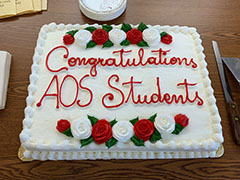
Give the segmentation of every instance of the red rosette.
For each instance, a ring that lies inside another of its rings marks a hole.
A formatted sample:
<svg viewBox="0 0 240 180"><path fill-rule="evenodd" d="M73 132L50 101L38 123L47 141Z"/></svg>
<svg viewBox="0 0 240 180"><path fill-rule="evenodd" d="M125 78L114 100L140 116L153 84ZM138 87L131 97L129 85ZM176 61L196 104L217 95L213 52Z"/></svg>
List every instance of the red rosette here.
<svg viewBox="0 0 240 180"><path fill-rule="evenodd" d="M141 41L143 40L142 32L140 30L136 29L132 29L126 33L127 35L127 41L128 39L131 43L132 44L137 44Z"/></svg>
<svg viewBox="0 0 240 180"><path fill-rule="evenodd" d="M92 128L92 135L94 139L94 140L97 144L101 144L104 143L108 141L112 138L113 134L112 133L112 128L110 124L107 120L103 119L100 120L98 120L96 124L95 123L93 127Z"/></svg>
<svg viewBox="0 0 240 180"><path fill-rule="evenodd" d="M102 29L98 29L94 31L93 31L92 35L92 39L97 45L101 45L108 41L109 37L108 33L104 30Z"/></svg>
<svg viewBox="0 0 240 180"><path fill-rule="evenodd" d="M63 37L63 41L65 45L69 45L73 44L74 40L75 40L73 36L70 34L68 34Z"/></svg>
<svg viewBox="0 0 240 180"><path fill-rule="evenodd" d="M189 121L189 119L186 115L182 114L177 114L174 118L176 123L182 126L182 127L186 127L188 125Z"/></svg>
<svg viewBox="0 0 240 180"><path fill-rule="evenodd" d="M146 119L142 119L135 123L134 128L135 135L140 139L144 140L145 141L149 140L154 131L154 125L151 121Z"/></svg>
<svg viewBox="0 0 240 180"><path fill-rule="evenodd" d="M56 129L61 133L69 129L70 127L71 126L69 121L64 119L62 119L58 121L57 124Z"/></svg>
<svg viewBox="0 0 240 180"><path fill-rule="evenodd" d="M168 34L164 35L166 36L161 37L161 42L167 44L173 43L172 42L172 36Z"/></svg>

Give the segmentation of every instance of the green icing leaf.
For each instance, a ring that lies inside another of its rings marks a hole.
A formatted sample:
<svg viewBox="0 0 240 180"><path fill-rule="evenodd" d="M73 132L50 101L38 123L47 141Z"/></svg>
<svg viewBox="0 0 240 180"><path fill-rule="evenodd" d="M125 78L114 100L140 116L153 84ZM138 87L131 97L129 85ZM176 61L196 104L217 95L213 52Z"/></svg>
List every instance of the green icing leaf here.
<svg viewBox="0 0 240 180"><path fill-rule="evenodd" d="M89 42L86 47L87 48L91 48L96 46L97 44L93 41L92 40L90 41Z"/></svg>
<svg viewBox="0 0 240 180"><path fill-rule="evenodd" d="M97 123L98 119L96 117L92 116L89 116L88 114L88 119L89 119L92 125L92 126Z"/></svg>
<svg viewBox="0 0 240 180"><path fill-rule="evenodd" d="M105 143L105 144L108 148L108 149L115 145L118 141L114 138L112 137L110 140Z"/></svg>
<svg viewBox="0 0 240 180"><path fill-rule="evenodd" d="M90 26L84 29L87 30L91 32L91 33L97 29L98 28L92 27L94 26Z"/></svg>
<svg viewBox="0 0 240 180"><path fill-rule="evenodd" d="M94 139L91 135L89 138L80 140L81 146L82 147L87 145L93 142L94 140Z"/></svg>
<svg viewBox="0 0 240 180"><path fill-rule="evenodd" d="M65 131L61 133L69 137L73 137L72 132L71 134L71 129L70 128Z"/></svg>
<svg viewBox="0 0 240 180"><path fill-rule="evenodd" d="M77 30L71 30L73 31L69 31L65 34L69 34L72 35L74 38L74 35L79 31Z"/></svg>
<svg viewBox="0 0 240 180"><path fill-rule="evenodd" d="M140 140L135 134L132 138L131 136L131 141L137 146L144 146L144 142L141 138Z"/></svg>
<svg viewBox="0 0 240 180"><path fill-rule="evenodd" d="M167 33L165 32L161 32L163 33L160 33L161 38L162 37L167 35Z"/></svg>
<svg viewBox="0 0 240 180"><path fill-rule="evenodd" d="M171 133L177 135L185 128L180 125L176 123L175 126L175 128L173 132Z"/></svg>
<svg viewBox="0 0 240 180"><path fill-rule="evenodd" d="M132 29L131 25L130 24L122 23L121 31L122 30L125 32L127 32Z"/></svg>
<svg viewBox="0 0 240 180"><path fill-rule="evenodd" d="M138 27L138 31L139 29L142 33L145 29L149 28L142 22L141 22Z"/></svg>
<svg viewBox="0 0 240 180"><path fill-rule="evenodd" d="M107 32L111 31L113 29L112 26L108 25L102 25L102 29L106 31Z"/></svg>
<svg viewBox="0 0 240 180"><path fill-rule="evenodd" d="M136 122L140 120L139 119L138 117L129 121L134 125L135 125Z"/></svg>
<svg viewBox="0 0 240 180"><path fill-rule="evenodd" d="M128 40L127 39L123 40L120 44L120 45L125 46L127 46L131 44L132 43Z"/></svg>
<svg viewBox="0 0 240 180"><path fill-rule="evenodd" d="M142 40L143 41L140 41L137 45L140 47L149 47L148 43L146 41Z"/></svg>
<svg viewBox="0 0 240 180"><path fill-rule="evenodd" d="M117 120L115 118L114 120L109 122L112 128L117 122Z"/></svg>
<svg viewBox="0 0 240 180"><path fill-rule="evenodd" d="M154 143L159 140L162 139L161 135L157 130L155 127L154 132L150 138L150 142Z"/></svg>
<svg viewBox="0 0 240 180"><path fill-rule="evenodd" d="M155 119L157 115L157 113L155 114L148 119L149 120L154 123Z"/></svg>
<svg viewBox="0 0 240 180"><path fill-rule="evenodd" d="M108 47L112 47L114 45L109 39L107 42L103 44L102 48Z"/></svg>

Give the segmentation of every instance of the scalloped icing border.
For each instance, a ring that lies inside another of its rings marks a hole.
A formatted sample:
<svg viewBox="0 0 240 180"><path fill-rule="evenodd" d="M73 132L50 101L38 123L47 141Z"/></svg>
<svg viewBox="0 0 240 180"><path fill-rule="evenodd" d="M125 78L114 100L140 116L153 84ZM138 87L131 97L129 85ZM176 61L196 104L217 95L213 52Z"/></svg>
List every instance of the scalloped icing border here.
<svg viewBox="0 0 240 180"><path fill-rule="evenodd" d="M205 100L209 104L209 109L211 114L212 126L214 134L207 140L203 140L196 143L184 141L181 143L177 143L171 140L168 144L164 144L167 148L164 152L164 148L158 152L150 151L131 151L125 152L120 150L118 151L108 151L85 152L83 151L77 153L81 154L79 159L89 159L96 156L95 160L96 159L101 158L103 159L116 158L130 159L139 158L143 159L148 158L148 159L155 158L181 158L183 155L183 158L195 158L212 157L216 157L216 153L223 141L222 130L221 123L220 125L221 120L216 104L216 100L213 94L213 90L211 86L211 82L208 75L207 64L205 60L205 56L203 52L204 49L201 43L200 35L197 33L196 28L184 26L181 27L177 26L164 26L157 25L153 26L160 31L167 31L180 32L185 34L190 33L192 36L194 43L196 47L197 56L199 59L199 65L201 72L203 83L206 89L205 90L206 95L210 97ZM41 56L43 51L43 46L47 37L47 32L52 32L58 29L59 30L83 29L90 24L79 25L81 24L74 24L76 25L68 24L67 25L61 24L51 23L48 25L43 25L39 33L38 39L33 58L33 64L31 68L32 72L30 76L30 84L28 87L28 96L26 99L27 106L24 111L25 111L25 118L23 121L23 129L19 136L20 136L21 143L25 148L33 145L30 141L31 135L31 131L30 129L33 122L31 118L33 116L34 110L33 105L34 99L33 95L36 90L35 83L38 78L37 73L39 69L38 64L41 60ZM51 151L30 151L26 150L24 154L25 157L34 158L40 159L37 154L41 154L42 159L52 159L50 158L46 158L46 154L49 153L48 157L50 157L50 153L58 154L60 160L61 158L59 154L66 154L66 159L72 155L68 155L74 152L65 152L61 151L57 152ZM186 149L187 151L166 151L168 148L179 150L180 149ZM203 151L189 151L191 149L203 149ZM120 28L121 24L119 25L111 25L115 28ZM93 24L96 28L100 28L101 26L97 24ZM172 143L175 144L173 148L170 147ZM33 143L37 147L39 143ZM132 154L132 158L127 157ZM112 155L114 154L118 155L115 157ZM89 158L89 155L92 153L91 157ZM135 26L131 25L133 27L137 27L138 25ZM105 155L100 155L103 153ZM190 153L189 155L185 153ZM149 27L152 25L148 25ZM30 156L28 155L33 154Z"/></svg>
<svg viewBox="0 0 240 180"><path fill-rule="evenodd" d="M201 158L220 158L224 153L224 148L222 144L221 144L218 149L217 151L208 151L202 152L192 151L186 152L182 151L178 152L170 151L162 151L158 152L154 151L132 151L124 152L126 151L118 152L101 151L95 152L64 152L44 151L29 151L25 150L21 145L18 152L18 156L20 160L25 161L42 160L40 161L53 160L82 160L113 159L178 159Z"/></svg>

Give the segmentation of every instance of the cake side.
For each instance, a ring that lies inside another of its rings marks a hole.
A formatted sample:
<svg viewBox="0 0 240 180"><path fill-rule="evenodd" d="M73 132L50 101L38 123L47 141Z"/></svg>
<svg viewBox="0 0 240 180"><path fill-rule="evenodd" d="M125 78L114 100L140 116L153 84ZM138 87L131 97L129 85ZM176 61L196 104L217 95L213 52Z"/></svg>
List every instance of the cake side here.
<svg viewBox="0 0 240 180"><path fill-rule="evenodd" d="M36 137L42 132L38 132L34 124L37 124L34 114L40 110L36 108L36 104L40 96L36 98L35 92L40 89L39 84L35 85L39 79L39 70L42 71L42 64L45 59L47 53L52 47L46 50L45 42L48 37L48 33L56 32L61 32L59 38L67 31L74 29L80 30L87 27L90 25L67 25L51 23L42 27L39 36L33 59L32 72L30 76L29 94L27 98L27 106L25 110L25 118L23 122L24 129L20 135L20 139L25 150L26 157L34 157L34 159L64 159L71 158L63 155L69 150L74 158L75 159L83 159L78 155L82 153L87 158L88 154L95 154L97 158L104 158L102 157L111 154L110 158L119 158L119 154L123 153L125 158L131 158L132 154L137 153L137 158L142 158L147 157L146 154L160 154L155 158L180 157L213 157L223 140L220 122L221 120L218 112L213 94L213 89L211 88L210 81L206 67L205 57L203 53L200 37L195 28L182 27L176 26L152 26L160 31L165 31L169 33L176 33L187 34L192 37L195 47L198 68L201 78L199 81L202 83L202 93L204 93L205 108L209 110L209 114L205 114L210 118L205 122L208 127L204 127L204 123L202 124L202 128L209 128L206 132L207 136L200 141L198 141L195 134L193 138L180 137L174 140L158 141L154 144L147 141L145 143L145 147L137 147L131 142L127 143L117 143L117 145L108 150L106 146L93 143L81 149L79 141L74 141L70 138L59 135L57 131L53 132L53 136L61 139L49 141L45 139L37 139ZM60 118L64 118L75 119L77 115L73 116L68 113L63 113L59 116L66 116L64 117L54 117L56 118L51 124L55 129L56 121ZM156 112L156 107L154 111L141 114L141 118L147 118ZM173 113L174 111L161 107L163 109L157 113ZM140 114L138 113L127 116L129 120ZM106 116L105 114L104 118L109 119L115 119L113 115ZM121 25L116 26L112 24L113 28L120 29ZM104 73L104 69L98 69L98 73ZM101 112L96 113L90 111L94 115L98 114L101 117ZM134 47L130 47L137 53L138 49ZM95 28L101 28L101 26L95 24ZM173 108L179 108L181 113L181 107L177 106ZM79 51L74 48L71 52ZM186 73L182 72L183 75L190 76ZM127 72L122 71L122 75ZM54 106L54 103L49 106L50 107ZM121 120L120 115L117 119ZM174 74L174 68L171 73ZM207 124L210 119L210 125ZM134 70L130 72L134 74ZM142 111L140 107L138 111ZM167 69L168 72L172 71ZM190 131L196 131L196 129ZM38 135L34 137L36 133ZM187 71L192 71L188 69ZM190 109L191 111L195 109ZM92 156L88 158L93 158Z"/></svg>

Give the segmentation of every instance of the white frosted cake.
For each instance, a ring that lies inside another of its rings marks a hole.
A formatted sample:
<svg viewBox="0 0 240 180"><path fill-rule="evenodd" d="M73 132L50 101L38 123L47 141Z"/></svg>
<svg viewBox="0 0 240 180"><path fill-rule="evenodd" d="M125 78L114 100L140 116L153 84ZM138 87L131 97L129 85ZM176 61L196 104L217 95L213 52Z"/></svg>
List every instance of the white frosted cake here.
<svg viewBox="0 0 240 180"><path fill-rule="evenodd" d="M23 129L20 135L21 145L19 156L22 160L30 160L37 159L41 160L104 159L136 159L181 158L199 158L218 157L222 155L223 150L221 145L223 141L221 122L207 70L200 37L195 28L174 26L146 25L142 22L138 25L132 25L124 23L120 25L78 25L69 25L51 23L42 27L40 31L33 59L32 72L28 89L27 105L23 122Z"/></svg>

